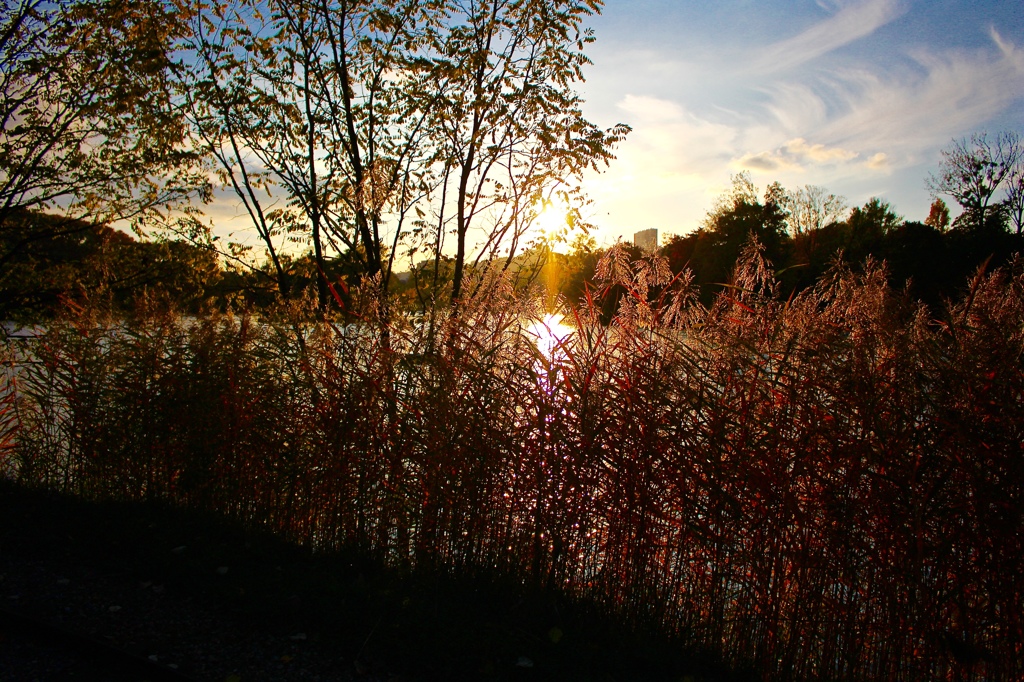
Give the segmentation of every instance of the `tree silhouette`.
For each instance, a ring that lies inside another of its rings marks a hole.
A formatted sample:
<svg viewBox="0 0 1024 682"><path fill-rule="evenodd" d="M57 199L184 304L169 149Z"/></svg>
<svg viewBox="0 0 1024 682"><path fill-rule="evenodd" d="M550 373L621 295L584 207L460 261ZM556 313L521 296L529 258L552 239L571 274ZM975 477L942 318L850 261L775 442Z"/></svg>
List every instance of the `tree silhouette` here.
<svg viewBox="0 0 1024 682"><path fill-rule="evenodd" d="M103 222L119 219L147 219L153 210L176 202L205 185L193 165L194 157L184 145L184 131L172 105L166 84L169 44L181 27L171 6L154 0L88 2L25 0L3 0L0 24L0 121L0 225L13 215L26 210L57 212L65 216Z"/></svg>
<svg viewBox="0 0 1024 682"><path fill-rule="evenodd" d="M380 295L386 292L396 258L403 248L433 256L437 274L445 237L451 232L457 239L451 299L458 299L469 263L469 233L478 228L483 240L477 263L505 248L510 259L543 201L556 192L575 206L580 192L571 179L611 157L611 149L627 130L623 125L604 132L584 119L574 87L588 61L582 50L593 39L582 23L600 7L590 0L493 1L345 0L285 2L194 3L178 81L193 132L217 163L222 184L240 198L274 265L282 292L287 290L278 253L290 238L310 247L320 272L327 272L326 256L348 251L364 259L363 275L377 279ZM264 189L285 203L268 211ZM328 281L322 276L318 286L321 304L326 305Z"/></svg>
<svg viewBox="0 0 1024 682"><path fill-rule="evenodd" d="M981 228L988 222L988 211L998 190L1020 164L1021 156L1024 152L1019 135L1013 132L1002 132L991 138L983 132L954 141L948 148L942 151L942 159L938 173L929 175L926 185L935 194L949 194L964 208L964 218L969 224Z"/></svg>

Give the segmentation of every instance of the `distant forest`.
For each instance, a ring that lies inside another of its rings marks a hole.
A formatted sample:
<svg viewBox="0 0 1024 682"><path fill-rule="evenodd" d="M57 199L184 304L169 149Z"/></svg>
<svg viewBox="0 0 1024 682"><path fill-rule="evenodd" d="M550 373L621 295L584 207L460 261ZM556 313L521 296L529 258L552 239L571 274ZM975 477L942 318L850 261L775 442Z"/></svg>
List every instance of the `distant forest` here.
<svg viewBox="0 0 1024 682"><path fill-rule="evenodd" d="M789 195L776 182L760 197L747 174L740 174L699 229L686 235L671 235L659 249L674 275L689 278L705 305L726 288L744 245L754 237L774 269L784 296L806 289L841 261L857 270L869 262L883 263L892 287L938 311L944 302L959 297L979 269L994 270L1024 251L1024 238L1006 200L986 208L983 220L967 210L951 223L946 203L936 198L925 221L903 219L889 203L877 198L847 211L842 200L812 185ZM141 292L180 312L193 313L209 305L222 310L232 306L265 307L280 298L274 280L263 271L228 267L215 251L179 240L140 241L108 226L28 212L9 218L0 234L0 246L7 257L0 283L0 313L7 319L30 320L52 317L66 304L99 303L127 313ZM525 249L507 264L520 288L535 287L544 296L549 309L582 303L594 285L596 267L607 251L586 233L579 233L565 254L542 244ZM397 311L423 312L450 290L454 259L443 255L392 276L389 289ZM343 255L326 261L328 279L342 309L363 275L357 259ZM293 296L315 295L316 266L311 253L295 258L282 257L293 274ZM626 245L624 251L636 260L645 255L638 246ZM608 314L613 314L616 296L603 297ZM804 217L805 225L795 229L797 213ZM51 235L45 239L32 239L40 233Z"/></svg>
<svg viewBox="0 0 1024 682"><path fill-rule="evenodd" d="M751 237L759 242L779 281L782 295L787 296L810 287L839 262L860 270L867 262L884 263L891 286L924 303L933 311L962 293L980 267L989 270L1009 263L1015 254L1024 252L1018 193L978 209L968 207L951 223L949 209L942 199L936 198L925 221L904 219L890 204L878 198L846 211L844 200L812 185L790 193L774 183L761 198L746 173L734 177L733 190L721 198L699 229L685 235L672 235L660 249L674 274L689 272L705 305L728 285L740 252ZM603 252L592 240L580 239L568 256L553 254L548 278L558 282L558 291L571 301L580 300ZM634 257L641 256L640 248L630 247Z"/></svg>

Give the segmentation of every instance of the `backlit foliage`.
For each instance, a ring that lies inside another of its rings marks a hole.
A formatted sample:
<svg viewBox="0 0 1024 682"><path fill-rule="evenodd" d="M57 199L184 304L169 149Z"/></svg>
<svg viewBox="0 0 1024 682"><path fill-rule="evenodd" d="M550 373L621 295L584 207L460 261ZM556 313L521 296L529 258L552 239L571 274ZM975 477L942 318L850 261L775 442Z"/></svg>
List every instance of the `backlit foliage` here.
<svg viewBox="0 0 1024 682"><path fill-rule="evenodd" d="M877 266L857 275L841 269L790 300L782 299L756 244L749 244L729 286L708 309L696 302L685 276L668 282L658 262L624 265L611 256L601 269L629 291L611 324L601 325L600 291L566 317L577 331L548 356L537 351L525 329L544 309L492 276L458 314L429 326L398 318L383 329L372 311L359 326L309 322L297 307L266 317L209 315L192 320L147 310L118 324L81 310L25 345L9 347L0 422L0 470L26 484L51 486L96 499L158 499L225 514L318 548L355 547L398 566L430 566L457 574L501 574L591 600L634 625L660 627L773 679L1019 679L1023 673L1021 593L1024 399L1024 272L1020 265L978 277L938 323L888 288Z"/></svg>

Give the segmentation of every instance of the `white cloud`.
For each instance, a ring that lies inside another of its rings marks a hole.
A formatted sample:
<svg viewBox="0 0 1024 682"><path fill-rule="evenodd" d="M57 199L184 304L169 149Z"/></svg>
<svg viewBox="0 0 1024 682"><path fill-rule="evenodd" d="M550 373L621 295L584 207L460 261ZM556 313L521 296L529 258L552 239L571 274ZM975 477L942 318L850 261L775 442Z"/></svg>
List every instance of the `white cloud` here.
<svg viewBox="0 0 1024 682"><path fill-rule="evenodd" d="M888 155L882 152L878 152L866 161L865 165L872 170L887 170L890 168Z"/></svg>
<svg viewBox="0 0 1024 682"><path fill-rule="evenodd" d="M852 160L859 156L857 152L836 147L828 147L822 143L810 144L802 138L796 138L787 142L775 150L747 153L732 162L732 166L739 170L750 170L768 172L788 171L803 172L807 165L824 166L832 165Z"/></svg>
<svg viewBox="0 0 1024 682"><path fill-rule="evenodd" d="M902 15L906 10L901 0L864 0L841 8L831 17L815 24L798 35L769 46L761 56L759 65L762 70L779 71L796 67L868 35Z"/></svg>
<svg viewBox="0 0 1024 682"><path fill-rule="evenodd" d="M809 144L802 138L797 138L788 142L784 148L787 153L798 158L803 158L820 164L837 162L850 160L857 157L859 153L837 147L828 147L823 144Z"/></svg>
<svg viewBox="0 0 1024 682"><path fill-rule="evenodd" d="M620 102L619 107L625 113L634 129L621 149L616 164L632 168L644 175L675 176L712 171L728 159L731 149L735 146L737 131L734 126L699 117L676 102L658 98L629 94Z"/></svg>

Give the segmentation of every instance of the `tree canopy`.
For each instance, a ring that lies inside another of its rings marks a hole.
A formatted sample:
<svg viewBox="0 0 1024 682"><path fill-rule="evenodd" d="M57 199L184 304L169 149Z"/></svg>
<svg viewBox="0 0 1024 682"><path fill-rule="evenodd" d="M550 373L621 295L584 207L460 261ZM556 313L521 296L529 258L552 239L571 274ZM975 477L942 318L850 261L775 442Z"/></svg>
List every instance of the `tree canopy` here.
<svg viewBox="0 0 1024 682"><path fill-rule="evenodd" d="M47 211L98 222L145 217L148 211L177 202L204 185L191 162L195 159L185 142L185 130L175 110L167 84L168 50L182 29L173 5L154 0L116 0L82 1L3 0L0 22L0 122L0 225L11 215L24 210Z"/></svg>
<svg viewBox="0 0 1024 682"><path fill-rule="evenodd" d="M945 194L953 197L963 207L963 213L958 219L959 224L969 228L984 228L990 219L990 213L1004 211L1010 206L1021 206L1021 179L1024 175L1024 147L1018 134L1008 130L991 137L986 133L977 133L954 141L942 153L942 159L938 172L929 176L927 185L934 195ZM1017 233L1021 232L1021 211L1018 207L1013 213ZM1001 188L1007 191L1007 202L993 202Z"/></svg>
<svg viewBox="0 0 1024 682"><path fill-rule="evenodd" d="M450 234L456 239L451 300L459 297L469 257L469 234L478 229L481 259L505 249L511 259L543 200L560 189L567 198L579 192L573 178L612 158L613 148L628 130L622 125L603 131L584 119L574 85L583 79L584 49L594 36L582 23L601 8L595 0L475 0L471 2L400 0L333 0L329 2L268 2L190 3L175 78L190 130L214 162L222 185L238 196L272 262L281 294L288 295L288 276L278 255L289 238L310 246L319 272L318 291L322 306L328 302L327 254L354 253L363 261L363 273L386 291L397 256L404 251L438 260Z"/></svg>

